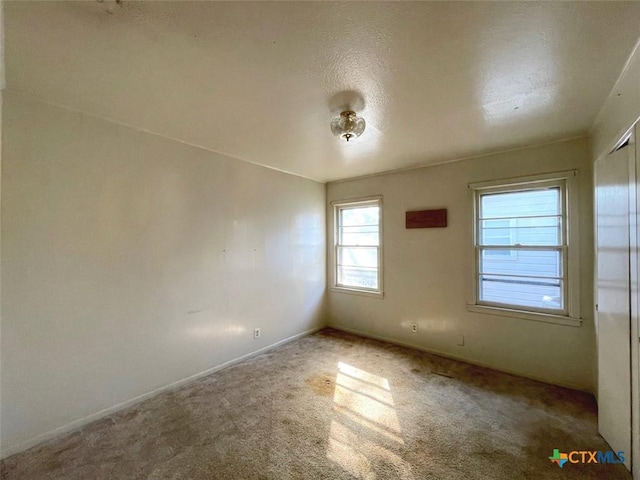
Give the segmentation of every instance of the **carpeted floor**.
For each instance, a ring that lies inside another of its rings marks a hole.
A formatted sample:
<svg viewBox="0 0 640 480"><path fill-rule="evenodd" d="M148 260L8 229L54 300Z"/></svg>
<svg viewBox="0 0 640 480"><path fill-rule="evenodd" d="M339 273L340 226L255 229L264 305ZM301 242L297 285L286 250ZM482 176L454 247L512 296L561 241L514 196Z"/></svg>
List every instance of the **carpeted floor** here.
<svg viewBox="0 0 640 480"><path fill-rule="evenodd" d="M355 336L327 329L125 410L2 462L2 480L67 479L416 479L631 479L622 465L566 463L562 469L548 459L556 447L561 451L610 449L597 432L596 404L590 395Z"/></svg>

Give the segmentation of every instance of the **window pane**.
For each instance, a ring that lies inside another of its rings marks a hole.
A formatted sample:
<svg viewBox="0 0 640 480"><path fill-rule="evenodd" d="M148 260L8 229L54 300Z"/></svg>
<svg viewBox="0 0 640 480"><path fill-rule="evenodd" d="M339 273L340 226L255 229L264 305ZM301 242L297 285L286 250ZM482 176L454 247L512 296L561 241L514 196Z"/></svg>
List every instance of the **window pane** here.
<svg viewBox="0 0 640 480"><path fill-rule="evenodd" d="M338 256L337 263L340 266L349 266L362 267L377 268L378 264L378 247L338 247L337 252Z"/></svg>
<svg viewBox="0 0 640 480"><path fill-rule="evenodd" d="M512 233L510 220L486 220L481 222L480 239L480 245L513 245L515 242Z"/></svg>
<svg viewBox="0 0 640 480"><path fill-rule="evenodd" d="M514 277L501 277L489 275L480 275L479 280L479 287L480 301L518 306L524 306L537 308L562 310L563 306L562 293L562 280Z"/></svg>
<svg viewBox="0 0 640 480"><path fill-rule="evenodd" d="M499 249L481 249L480 254L480 273L485 274L491 274L514 275L538 277L563 277L562 258L561 251L553 250Z"/></svg>
<svg viewBox="0 0 640 480"><path fill-rule="evenodd" d="M480 200L480 219L497 218L523 217L540 216L550 216L561 215L561 197L560 188L555 188L488 194L481 195Z"/></svg>
<svg viewBox="0 0 640 480"><path fill-rule="evenodd" d="M379 246L379 229L377 225L373 226L348 226L339 228L339 244L344 245Z"/></svg>
<svg viewBox="0 0 640 480"><path fill-rule="evenodd" d="M557 245L561 245L561 217L553 216L555 217L544 217L484 220L480 222L480 245L515 245L515 244L538 246L549 245L553 246Z"/></svg>
<svg viewBox="0 0 640 480"><path fill-rule="evenodd" d="M379 223L379 207L377 206L352 207L340 209L340 226L344 227L347 226L376 225Z"/></svg>
<svg viewBox="0 0 640 480"><path fill-rule="evenodd" d="M337 266L337 284L343 286L364 288L373 289L378 289L378 273L376 268L369 268L346 266Z"/></svg>

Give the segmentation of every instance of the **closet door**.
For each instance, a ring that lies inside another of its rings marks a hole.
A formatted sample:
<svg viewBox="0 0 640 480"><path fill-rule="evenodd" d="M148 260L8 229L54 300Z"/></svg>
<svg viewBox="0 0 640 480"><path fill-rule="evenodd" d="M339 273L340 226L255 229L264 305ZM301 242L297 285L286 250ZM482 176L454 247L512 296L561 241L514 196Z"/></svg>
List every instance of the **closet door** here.
<svg viewBox="0 0 640 480"><path fill-rule="evenodd" d="M597 267L596 292L597 315L599 431L614 451L625 451L625 465L630 469L631 457L631 361L630 350L631 328L630 299L630 249L629 200L630 163L629 148L625 147L596 162L596 245Z"/></svg>
<svg viewBox="0 0 640 480"><path fill-rule="evenodd" d="M634 133L629 140L630 160L630 201L631 254L630 258L631 272L630 278L631 288L631 387L632 443L632 453L631 457L634 479L640 479L640 221L640 187L639 183L640 173L640 150L637 145L637 140L640 136L640 124L636 124Z"/></svg>

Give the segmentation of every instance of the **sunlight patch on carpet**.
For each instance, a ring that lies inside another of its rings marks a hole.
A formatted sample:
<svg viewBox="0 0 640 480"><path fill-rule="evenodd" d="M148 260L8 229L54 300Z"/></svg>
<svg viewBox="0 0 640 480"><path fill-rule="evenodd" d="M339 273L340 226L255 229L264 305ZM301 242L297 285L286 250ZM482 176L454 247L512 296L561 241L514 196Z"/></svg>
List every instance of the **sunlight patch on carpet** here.
<svg viewBox="0 0 640 480"><path fill-rule="evenodd" d="M396 450L401 449L404 444L389 381L385 378L365 371L340 361L336 377L334 397L334 417L331 422L327 458L333 461L354 477L362 479L377 479L376 471L380 472L380 467L394 473L394 478L406 480L414 480L410 464L403 460Z"/></svg>

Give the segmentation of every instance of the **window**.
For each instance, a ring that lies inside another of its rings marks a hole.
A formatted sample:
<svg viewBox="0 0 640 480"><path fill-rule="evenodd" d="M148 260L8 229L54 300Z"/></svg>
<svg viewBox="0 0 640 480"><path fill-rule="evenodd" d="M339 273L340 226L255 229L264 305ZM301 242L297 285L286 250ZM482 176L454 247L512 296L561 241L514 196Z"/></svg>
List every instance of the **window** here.
<svg viewBox="0 0 640 480"><path fill-rule="evenodd" d="M378 294L382 294L381 257L381 198L346 202L334 203L335 233L334 268L334 288Z"/></svg>
<svg viewBox="0 0 640 480"><path fill-rule="evenodd" d="M474 305L569 317L577 317L577 244L569 242L572 227L577 229L577 213L574 208L569 209L569 200L575 208L575 202L570 196L575 178L575 171L499 182L470 185L474 192L475 228L474 241L475 257L474 280Z"/></svg>

